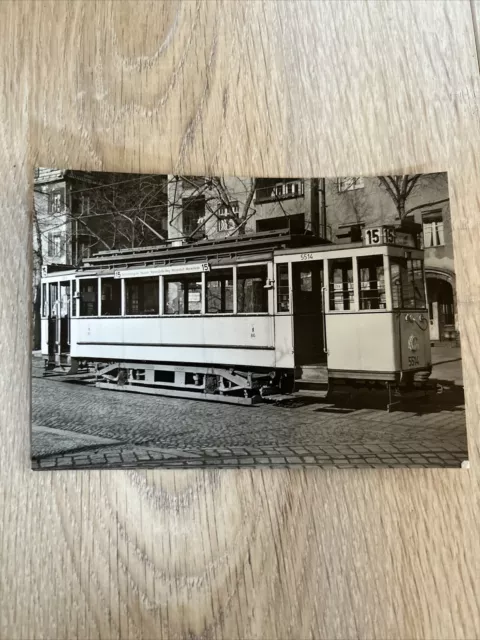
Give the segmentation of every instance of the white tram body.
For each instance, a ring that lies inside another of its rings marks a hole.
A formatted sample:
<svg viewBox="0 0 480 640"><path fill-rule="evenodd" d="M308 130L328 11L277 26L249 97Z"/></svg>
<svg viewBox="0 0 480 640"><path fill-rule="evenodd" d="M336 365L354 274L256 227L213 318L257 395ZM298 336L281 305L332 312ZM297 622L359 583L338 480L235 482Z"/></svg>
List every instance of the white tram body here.
<svg viewBox="0 0 480 640"><path fill-rule="evenodd" d="M249 402L269 385L288 393L301 389L326 393L334 383L379 384L397 388L427 381L432 368L422 252L411 237L387 227L364 233L363 243L304 245L308 239L273 233L176 247L160 247L114 252L101 252L76 269L45 270L42 280L42 352L48 366L69 365L74 374L80 365L96 364L99 386L141 392Z"/></svg>

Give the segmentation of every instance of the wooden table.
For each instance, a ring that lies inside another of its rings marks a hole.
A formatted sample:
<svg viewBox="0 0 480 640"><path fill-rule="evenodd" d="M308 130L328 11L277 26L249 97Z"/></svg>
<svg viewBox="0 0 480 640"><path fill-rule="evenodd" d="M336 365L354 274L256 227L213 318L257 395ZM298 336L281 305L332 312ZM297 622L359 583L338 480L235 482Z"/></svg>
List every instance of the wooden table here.
<svg viewBox="0 0 480 640"><path fill-rule="evenodd" d="M242 1L234 2L44 1L0 3L0 399L0 550L1 556L0 635L1 639L174 638L276 639L333 638L480 638L479 584L480 566L479 442L480 264L480 80L475 34L479 0L390 2ZM29 460L32 176L34 165L97 170L169 173L304 176L370 175L448 170L450 174L459 314L462 334L471 470L267 471L31 472Z"/></svg>

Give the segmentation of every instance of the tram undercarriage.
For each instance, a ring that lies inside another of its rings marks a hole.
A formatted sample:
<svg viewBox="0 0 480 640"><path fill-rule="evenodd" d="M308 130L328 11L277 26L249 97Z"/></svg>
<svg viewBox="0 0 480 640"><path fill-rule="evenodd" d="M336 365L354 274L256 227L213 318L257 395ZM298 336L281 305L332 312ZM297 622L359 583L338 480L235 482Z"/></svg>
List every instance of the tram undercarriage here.
<svg viewBox="0 0 480 640"><path fill-rule="evenodd" d="M70 370L65 377L83 379L87 377L86 371L90 371L89 378L97 388L116 391L211 401L234 404L253 405L268 401L281 402L306 397L331 401L333 393L364 391L386 391L388 395L386 408L389 412L405 399L424 397L431 392L442 393L443 387L429 380L429 371L419 371L412 375L392 374L392 380L357 379L339 376L340 372L333 372L333 377L328 377L328 372L310 371L313 367L307 367L308 371L255 371L217 366L206 366L186 364L151 363L139 362L91 363L72 358Z"/></svg>
<svg viewBox="0 0 480 640"><path fill-rule="evenodd" d="M249 405L259 403L268 396L278 395L293 390L291 376L282 372L254 372L216 366L186 365L159 363L118 362L114 363L96 365L95 375L96 379L96 387L110 390L195 399L199 399Z"/></svg>

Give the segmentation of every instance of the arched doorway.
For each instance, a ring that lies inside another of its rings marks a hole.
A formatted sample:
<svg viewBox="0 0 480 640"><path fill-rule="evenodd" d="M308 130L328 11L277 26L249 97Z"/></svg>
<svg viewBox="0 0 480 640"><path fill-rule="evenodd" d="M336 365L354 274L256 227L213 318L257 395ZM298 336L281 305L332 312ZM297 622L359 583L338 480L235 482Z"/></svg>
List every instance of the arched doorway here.
<svg viewBox="0 0 480 640"><path fill-rule="evenodd" d="M441 274L430 274L426 273L427 295L430 323L430 336L432 341L454 340L456 335L455 316L454 290L451 280L447 275Z"/></svg>

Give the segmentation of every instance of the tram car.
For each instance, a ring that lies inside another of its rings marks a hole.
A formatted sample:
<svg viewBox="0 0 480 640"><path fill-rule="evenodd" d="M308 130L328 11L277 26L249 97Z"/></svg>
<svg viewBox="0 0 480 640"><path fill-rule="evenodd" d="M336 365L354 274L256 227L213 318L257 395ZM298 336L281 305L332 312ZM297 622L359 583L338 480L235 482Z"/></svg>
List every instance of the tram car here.
<svg viewBox="0 0 480 640"><path fill-rule="evenodd" d="M42 351L47 368L68 367L71 376L94 369L97 388L251 404L270 395L306 394L325 397L339 384L370 387L380 386L389 390L389 408L395 394L425 386L432 370L423 255L416 235L391 227L363 228L360 241L335 244L281 232L239 236L230 239L167 244L155 247L99 252L79 267L45 267L42 276Z"/></svg>

